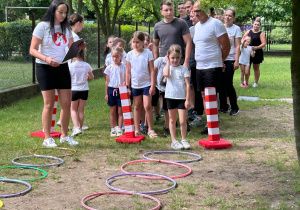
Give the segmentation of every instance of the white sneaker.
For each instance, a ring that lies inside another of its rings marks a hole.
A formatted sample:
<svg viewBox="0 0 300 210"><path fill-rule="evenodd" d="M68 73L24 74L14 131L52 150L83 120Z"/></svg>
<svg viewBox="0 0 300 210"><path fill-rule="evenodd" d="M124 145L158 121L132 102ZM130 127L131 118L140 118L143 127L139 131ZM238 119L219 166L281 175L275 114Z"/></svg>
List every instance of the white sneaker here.
<svg viewBox="0 0 300 210"><path fill-rule="evenodd" d="M74 128L72 133L71 136L76 136L80 134L82 134L82 130L78 127L76 128Z"/></svg>
<svg viewBox="0 0 300 210"><path fill-rule="evenodd" d="M110 132L110 136L113 137L117 136L117 131L115 129Z"/></svg>
<svg viewBox="0 0 300 210"><path fill-rule="evenodd" d="M184 148L184 146L176 140L174 140L171 145L171 148L175 150L180 150Z"/></svg>
<svg viewBox="0 0 300 210"><path fill-rule="evenodd" d="M82 128L82 130L87 130L88 128L88 126L83 125Z"/></svg>
<svg viewBox="0 0 300 210"><path fill-rule="evenodd" d="M183 144L184 149L190 149L191 147L189 143L186 139L182 140L181 141L182 146Z"/></svg>
<svg viewBox="0 0 300 210"><path fill-rule="evenodd" d="M47 138L49 139L44 139L44 141L42 145L46 147L52 148L50 147L56 147L57 146L53 138Z"/></svg>
<svg viewBox="0 0 300 210"><path fill-rule="evenodd" d="M62 137L61 135L60 139L60 143L65 143L65 142L69 144L70 146L74 146L80 144L78 142L73 139L73 137L69 136Z"/></svg>
<svg viewBox="0 0 300 210"><path fill-rule="evenodd" d="M121 129L116 131L116 135L119 136L123 135L123 133Z"/></svg>
<svg viewBox="0 0 300 210"><path fill-rule="evenodd" d="M256 83L254 83L252 87L256 88L257 86L258 88L258 84Z"/></svg>

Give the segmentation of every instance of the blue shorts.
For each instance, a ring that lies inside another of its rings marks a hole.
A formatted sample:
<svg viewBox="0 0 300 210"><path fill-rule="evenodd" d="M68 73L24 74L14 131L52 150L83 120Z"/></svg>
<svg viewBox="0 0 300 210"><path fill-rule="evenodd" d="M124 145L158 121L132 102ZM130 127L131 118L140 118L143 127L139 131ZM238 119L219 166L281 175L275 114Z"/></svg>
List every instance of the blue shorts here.
<svg viewBox="0 0 300 210"><path fill-rule="evenodd" d="M150 94L149 95L150 86L149 86L147 87L146 87L138 89L132 88L131 93L133 97L142 95L149 96Z"/></svg>
<svg viewBox="0 0 300 210"><path fill-rule="evenodd" d="M121 107L121 102L119 90L120 89L116 88L108 87L108 100L107 104L110 106L114 106L118 105L116 106Z"/></svg>

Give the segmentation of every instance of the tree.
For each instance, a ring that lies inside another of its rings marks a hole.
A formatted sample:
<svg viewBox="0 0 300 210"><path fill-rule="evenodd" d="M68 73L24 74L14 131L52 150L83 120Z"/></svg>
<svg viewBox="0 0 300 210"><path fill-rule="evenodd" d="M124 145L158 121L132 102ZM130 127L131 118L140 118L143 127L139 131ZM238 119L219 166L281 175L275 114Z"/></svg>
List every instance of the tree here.
<svg viewBox="0 0 300 210"><path fill-rule="evenodd" d="M300 42L299 38L300 34L300 0L293 0L292 3L292 17L293 21L292 32L292 45L291 66L292 87L293 93L293 104L294 122L295 138L297 154L298 154L298 163L300 166L300 59L299 61L300 55Z"/></svg>

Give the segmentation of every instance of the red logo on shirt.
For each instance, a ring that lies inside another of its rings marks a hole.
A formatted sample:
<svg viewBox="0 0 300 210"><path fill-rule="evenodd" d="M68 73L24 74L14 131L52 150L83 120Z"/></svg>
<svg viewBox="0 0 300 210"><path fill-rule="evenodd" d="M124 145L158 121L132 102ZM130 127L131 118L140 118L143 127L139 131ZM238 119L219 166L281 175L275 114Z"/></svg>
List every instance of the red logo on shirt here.
<svg viewBox="0 0 300 210"><path fill-rule="evenodd" d="M65 35L59 32L57 32L53 35L52 39L53 37L53 41L56 46L61 46L62 42L65 42L62 44L66 44L67 43L67 39Z"/></svg>

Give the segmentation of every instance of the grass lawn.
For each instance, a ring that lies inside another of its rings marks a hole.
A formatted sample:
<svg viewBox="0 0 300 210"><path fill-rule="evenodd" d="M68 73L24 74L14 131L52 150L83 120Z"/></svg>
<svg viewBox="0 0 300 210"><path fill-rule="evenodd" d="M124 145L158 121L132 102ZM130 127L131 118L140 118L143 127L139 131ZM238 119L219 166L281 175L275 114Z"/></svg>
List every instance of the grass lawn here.
<svg viewBox="0 0 300 210"><path fill-rule="evenodd" d="M204 160L186 164L194 170L191 175L176 180L178 185L175 189L165 194L153 195L162 202L162 209L295 209L300 209L300 173L296 154L293 125L292 104L275 100L260 100L255 102L239 101L240 112L236 117L228 114L220 114L221 121L220 128L222 138L232 143L233 147L223 150L208 150L198 145L198 140L208 138L199 134L204 125L189 132L187 137L192 146L191 152L200 154ZM170 150L171 137L165 137L161 123L155 122L154 127L160 137L156 139L148 139L139 144L120 144L110 137L109 109L104 98L104 79L100 78L90 83L90 93L86 108L86 119L85 124L90 128L81 136L75 138L81 143L76 147L77 153L71 157L64 157L65 163L59 167L42 167L49 175L44 179L30 182L34 189L26 195L10 199L2 199L5 209L76 209L83 209L80 204L81 199L88 194L99 192L110 191L105 185L105 180L110 176L121 173L120 166L129 161L141 159L143 153L156 150ZM0 167L11 165L11 161L14 157L29 155L29 150L33 148L40 148L42 144L42 139L30 137L30 133L41 129L41 113L43 104L41 95L28 99L22 100L8 107L0 109L0 146ZM266 56L264 62L261 66L261 78L258 88L240 88L240 70L235 71L234 85L239 96L256 96L262 99L292 98L291 88L290 57L272 57ZM102 196L87 202L91 207L102 209L148 209L155 206L153 202L133 196ZM125 177L110 183L116 188L146 191L170 187L168 181L139 179L135 177ZM150 172L169 176L185 173L184 168L158 163L128 165L127 171ZM35 178L42 175L36 172L18 169L10 170L0 170L0 177L13 178ZM22 187L0 182L0 195L16 191L25 190ZM171 160L188 159L193 157L182 155L160 155L153 158ZM37 154L61 155L69 151L37 150ZM31 161L36 163L47 162L43 160L23 159L23 163ZM253 71L251 71L250 85L253 85ZM70 146L58 144L66 148ZM59 131L59 126L54 129Z"/></svg>
<svg viewBox="0 0 300 210"><path fill-rule="evenodd" d="M291 50L291 44L271 44L270 46L270 50Z"/></svg>

